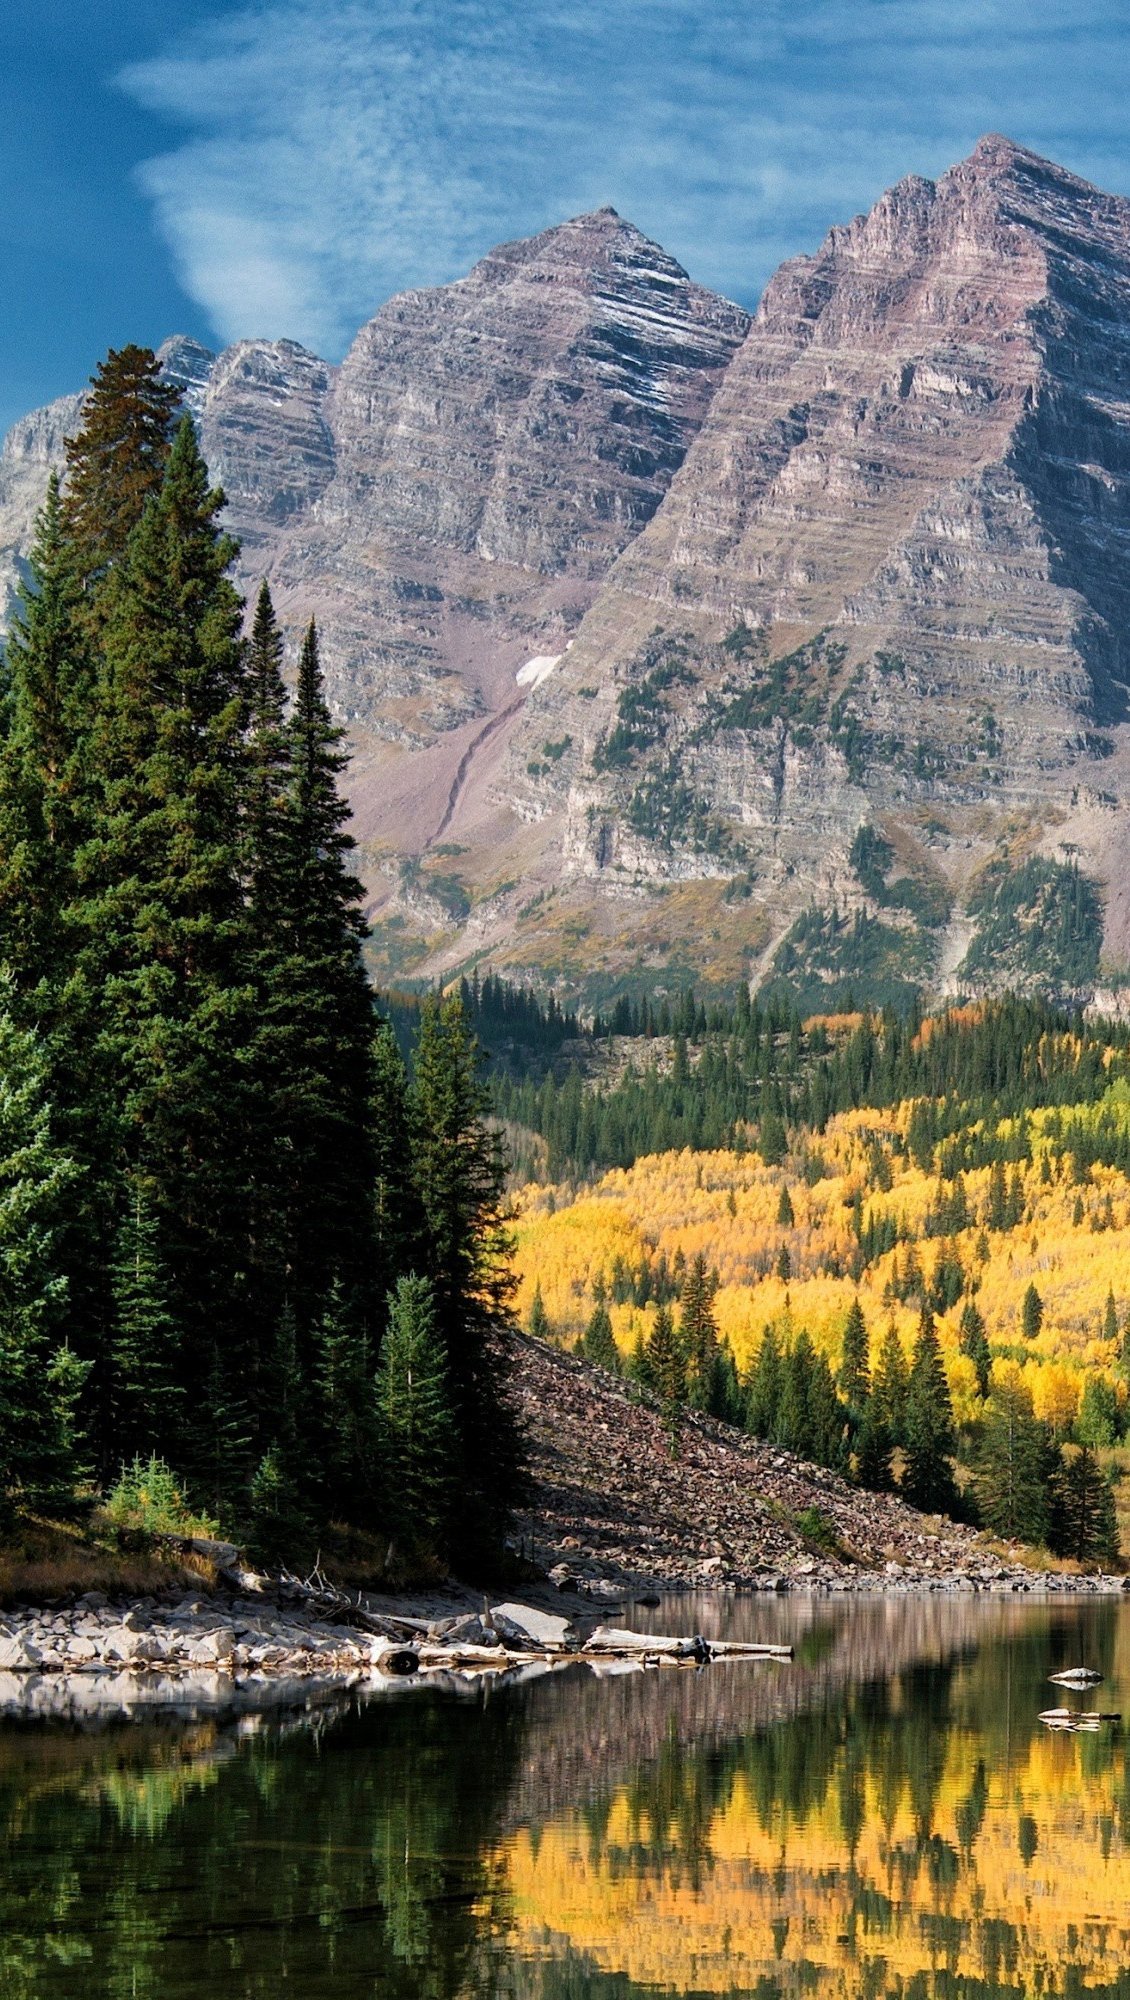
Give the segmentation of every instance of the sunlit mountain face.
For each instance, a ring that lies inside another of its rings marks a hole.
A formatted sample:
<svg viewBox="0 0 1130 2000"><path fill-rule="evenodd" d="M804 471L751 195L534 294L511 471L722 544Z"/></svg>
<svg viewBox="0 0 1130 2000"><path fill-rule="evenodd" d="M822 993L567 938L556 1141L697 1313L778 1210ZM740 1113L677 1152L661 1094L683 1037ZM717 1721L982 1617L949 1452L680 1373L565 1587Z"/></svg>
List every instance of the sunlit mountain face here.
<svg viewBox="0 0 1130 2000"><path fill-rule="evenodd" d="M36 1686L0 1681L0 1991L16 2000L198 2000L203 1993L253 2000L293 1991L308 2000L633 2000L645 1995L843 1996L843 2000L971 2000L983 1995L1124 2000L1130 1986L1130 1768L1118 1724L1083 1734L1049 1731L1041 1709L1130 1710L1130 1604L936 1596L838 1604L834 1600L678 1599L649 1615L664 1626L793 1639L794 1660L595 1675L582 1666L489 1693L366 1700L363 1695L273 1719L232 1715L93 1725L35 1723ZM1049 1685L1048 1674L1085 1662L1104 1676L1096 1690L1079 1696Z"/></svg>

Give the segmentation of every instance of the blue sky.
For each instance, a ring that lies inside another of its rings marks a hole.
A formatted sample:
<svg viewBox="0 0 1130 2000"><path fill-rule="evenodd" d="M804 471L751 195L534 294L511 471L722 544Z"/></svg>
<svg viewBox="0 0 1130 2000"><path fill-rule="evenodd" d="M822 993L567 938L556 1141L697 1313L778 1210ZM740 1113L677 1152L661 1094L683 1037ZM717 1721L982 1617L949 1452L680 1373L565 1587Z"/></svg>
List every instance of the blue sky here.
<svg viewBox="0 0 1130 2000"><path fill-rule="evenodd" d="M0 148L5 196L0 212L5 284L0 326L0 423L84 379L106 346L187 330L215 345L247 334L290 335L336 359L357 327L394 289L456 277L491 245L608 201L665 244L699 278L750 304L781 257L814 247L828 226L863 208L903 172L939 173L987 130L1002 130L1110 188L1130 192L1130 0L743 0L181 0L4 0L0 7Z"/></svg>

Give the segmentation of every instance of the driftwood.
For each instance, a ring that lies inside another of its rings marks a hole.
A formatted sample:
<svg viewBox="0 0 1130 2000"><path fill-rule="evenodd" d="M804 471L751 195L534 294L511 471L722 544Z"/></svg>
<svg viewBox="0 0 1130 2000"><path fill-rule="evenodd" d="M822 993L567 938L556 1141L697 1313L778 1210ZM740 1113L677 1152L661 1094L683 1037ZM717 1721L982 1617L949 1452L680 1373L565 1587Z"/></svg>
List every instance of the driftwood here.
<svg viewBox="0 0 1130 2000"><path fill-rule="evenodd" d="M690 1639L669 1637L610 1627L597 1627L585 1640L583 1651L594 1652L699 1659L752 1657L792 1659L793 1647L737 1641L706 1640L699 1634Z"/></svg>

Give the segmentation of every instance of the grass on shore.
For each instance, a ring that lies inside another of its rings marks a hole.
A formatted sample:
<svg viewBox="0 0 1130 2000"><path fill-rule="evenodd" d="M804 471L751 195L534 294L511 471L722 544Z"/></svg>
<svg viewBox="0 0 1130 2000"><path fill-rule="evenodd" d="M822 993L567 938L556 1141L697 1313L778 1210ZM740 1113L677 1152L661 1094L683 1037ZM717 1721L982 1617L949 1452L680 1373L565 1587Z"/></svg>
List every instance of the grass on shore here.
<svg viewBox="0 0 1130 2000"><path fill-rule="evenodd" d="M17 1602L47 1602L98 1590L113 1598L150 1595L180 1589L205 1592L216 1587L216 1568L202 1553L177 1550L155 1538L137 1538L137 1546L122 1547L115 1532L102 1526L95 1518L79 1522L54 1521L38 1516L20 1516L0 1546L0 1606Z"/></svg>

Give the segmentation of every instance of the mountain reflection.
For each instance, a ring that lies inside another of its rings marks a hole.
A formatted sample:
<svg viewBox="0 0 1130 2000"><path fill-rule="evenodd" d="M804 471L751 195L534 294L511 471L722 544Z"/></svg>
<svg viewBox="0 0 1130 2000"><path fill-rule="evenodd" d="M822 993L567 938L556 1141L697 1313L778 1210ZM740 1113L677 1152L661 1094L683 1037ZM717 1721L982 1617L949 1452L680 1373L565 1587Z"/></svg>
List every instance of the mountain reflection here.
<svg viewBox="0 0 1130 2000"><path fill-rule="evenodd" d="M1085 1658L1106 1674L1100 1706L1119 1709L1130 1686L1130 1605L922 1600L854 1605L739 1604L713 1612L733 1629L790 1631L798 1645L792 1666L738 1664L595 1680L583 1668L467 1702L415 1694L277 1724L138 1725L82 1734L9 1723L0 1734L0 1989L5 1999L186 2000L218 1995L440 2000L494 1994L510 2000L629 2000L643 1992L971 1999L975 1995L1130 1995L1130 1772L1120 1729L1089 1736L1048 1735L1037 1712L1058 1699L1047 1673Z"/></svg>

